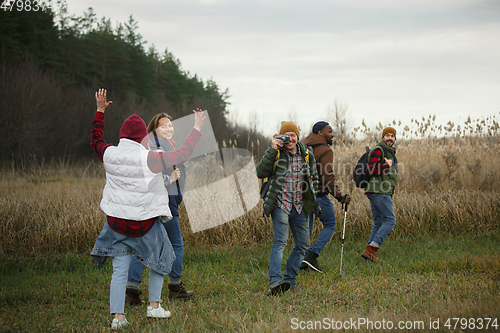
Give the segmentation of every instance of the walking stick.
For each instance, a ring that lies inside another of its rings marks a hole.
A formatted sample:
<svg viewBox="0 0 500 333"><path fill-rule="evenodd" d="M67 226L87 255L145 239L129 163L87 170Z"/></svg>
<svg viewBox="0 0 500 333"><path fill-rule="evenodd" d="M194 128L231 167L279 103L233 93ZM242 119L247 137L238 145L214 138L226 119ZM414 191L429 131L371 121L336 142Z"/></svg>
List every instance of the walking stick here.
<svg viewBox="0 0 500 333"><path fill-rule="evenodd" d="M343 257L344 239L345 234L346 216L348 208L348 204L346 202L345 206L344 223L342 237L342 247L341 254L340 271L340 278L342 275L342 263ZM342 204L342 208L344 208L344 204Z"/></svg>

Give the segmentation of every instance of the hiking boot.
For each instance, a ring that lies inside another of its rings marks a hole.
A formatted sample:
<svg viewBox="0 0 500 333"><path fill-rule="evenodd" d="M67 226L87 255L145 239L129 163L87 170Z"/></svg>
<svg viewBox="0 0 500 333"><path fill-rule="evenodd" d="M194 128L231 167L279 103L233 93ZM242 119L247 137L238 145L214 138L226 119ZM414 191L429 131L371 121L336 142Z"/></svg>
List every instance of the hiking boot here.
<svg viewBox="0 0 500 333"><path fill-rule="evenodd" d="M366 261L380 261L377 257L376 252L380 248L369 245L367 245L367 246L361 255Z"/></svg>
<svg viewBox="0 0 500 333"><path fill-rule="evenodd" d="M145 301L141 300L140 295L142 294L139 290L132 288L127 288L126 291L125 303L131 305L135 306L136 305L141 305L145 304Z"/></svg>
<svg viewBox="0 0 500 333"><path fill-rule="evenodd" d="M267 296L275 296L279 294L283 293L289 290L291 285L290 284L288 281L284 281L280 280L282 281L276 281L270 284L270 286Z"/></svg>
<svg viewBox="0 0 500 333"><path fill-rule="evenodd" d="M158 307L154 308L150 306L147 307L147 317L150 318L167 318L171 316L171 315L170 311L165 310L160 306L162 305L158 304Z"/></svg>
<svg viewBox="0 0 500 333"><path fill-rule="evenodd" d="M301 271L308 272L310 269L308 265L303 262L302 263L299 269Z"/></svg>
<svg viewBox="0 0 500 333"><path fill-rule="evenodd" d="M323 273L323 272L319 266L317 259L318 255L313 252L309 250L308 250L304 259L302 263L303 264L305 264L314 271L316 272Z"/></svg>
<svg viewBox="0 0 500 333"><path fill-rule="evenodd" d="M168 286L169 292L169 298L174 299L181 299L185 300L189 299L195 295L194 291L187 291L184 287L184 283L182 282L181 281L179 285L173 285L169 284Z"/></svg>
<svg viewBox="0 0 500 333"><path fill-rule="evenodd" d="M125 317L121 319L116 319L116 318L112 320L111 329L112 330L117 330L125 327L129 324Z"/></svg>

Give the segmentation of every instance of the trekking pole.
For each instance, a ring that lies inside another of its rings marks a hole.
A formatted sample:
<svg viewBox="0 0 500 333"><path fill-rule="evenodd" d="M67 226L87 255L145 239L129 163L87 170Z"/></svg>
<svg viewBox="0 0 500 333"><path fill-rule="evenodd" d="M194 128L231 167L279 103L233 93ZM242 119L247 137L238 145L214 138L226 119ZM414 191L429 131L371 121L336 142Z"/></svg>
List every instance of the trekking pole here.
<svg viewBox="0 0 500 333"><path fill-rule="evenodd" d="M342 245L341 254L340 271L340 278L342 275L342 264L343 256L344 240L345 234L346 216L348 208L348 204L346 202L345 206L344 223L342 237ZM342 204L342 208L344 208L344 204Z"/></svg>

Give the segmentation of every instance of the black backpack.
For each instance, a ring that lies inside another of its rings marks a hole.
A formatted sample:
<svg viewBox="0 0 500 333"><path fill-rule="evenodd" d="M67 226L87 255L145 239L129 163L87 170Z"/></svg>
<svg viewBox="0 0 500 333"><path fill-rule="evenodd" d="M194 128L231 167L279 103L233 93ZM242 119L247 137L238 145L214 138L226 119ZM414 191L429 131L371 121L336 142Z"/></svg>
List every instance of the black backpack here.
<svg viewBox="0 0 500 333"><path fill-rule="evenodd" d="M366 145L366 151L359 159L354 169L353 174L353 180L356 187L363 189L367 187L370 180L372 176L368 173L368 163L370 148ZM384 151L382 148L383 155L384 157Z"/></svg>

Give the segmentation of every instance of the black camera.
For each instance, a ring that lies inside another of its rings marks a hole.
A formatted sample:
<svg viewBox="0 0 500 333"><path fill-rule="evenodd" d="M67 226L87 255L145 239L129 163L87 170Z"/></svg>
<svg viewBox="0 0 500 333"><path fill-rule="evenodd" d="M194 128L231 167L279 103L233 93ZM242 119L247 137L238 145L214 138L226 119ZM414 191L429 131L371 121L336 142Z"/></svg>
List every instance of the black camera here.
<svg viewBox="0 0 500 333"><path fill-rule="evenodd" d="M280 140L284 143L288 143L290 142L290 138L289 135L285 134L278 134L280 135L276 135L275 138Z"/></svg>

